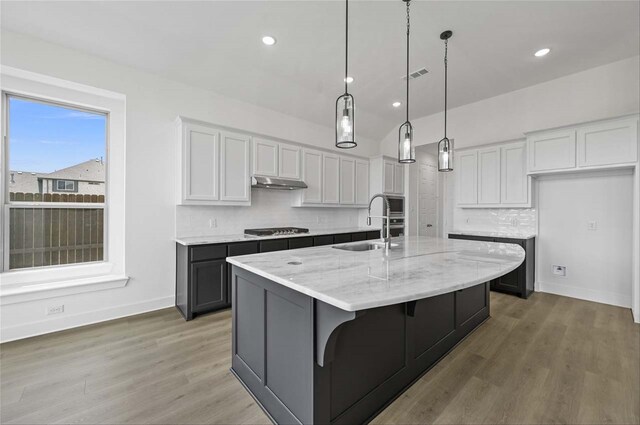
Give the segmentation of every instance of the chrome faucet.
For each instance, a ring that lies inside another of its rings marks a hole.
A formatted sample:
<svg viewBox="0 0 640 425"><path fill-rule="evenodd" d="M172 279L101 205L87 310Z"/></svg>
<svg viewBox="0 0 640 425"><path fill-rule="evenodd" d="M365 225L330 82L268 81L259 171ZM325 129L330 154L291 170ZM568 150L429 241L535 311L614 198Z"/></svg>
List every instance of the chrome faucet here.
<svg viewBox="0 0 640 425"><path fill-rule="evenodd" d="M379 193L372 196L368 206L368 210L367 225L371 227L371 218L379 218L386 219L386 236L381 238L384 242L386 251L389 250L391 244L390 241L390 204L387 196L383 194ZM371 206L373 201L378 197L382 198L386 205L386 216L371 216Z"/></svg>

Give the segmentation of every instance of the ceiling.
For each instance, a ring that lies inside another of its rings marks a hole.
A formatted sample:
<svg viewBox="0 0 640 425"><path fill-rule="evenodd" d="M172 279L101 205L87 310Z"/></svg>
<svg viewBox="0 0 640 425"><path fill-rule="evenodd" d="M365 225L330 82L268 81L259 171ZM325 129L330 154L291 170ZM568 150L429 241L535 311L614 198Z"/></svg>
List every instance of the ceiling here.
<svg viewBox="0 0 640 425"><path fill-rule="evenodd" d="M1 28L34 36L111 60L327 126L334 126L335 99L343 90L344 56L344 2L340 1L91 1L1 2ZM640 3L636 1L414 1L411 6L411 70L426 67L430 73L411 82L410 117L415 118L443 110L443 46L439 33L449 28L455 32L449 44L449 105L454 107L639 54L640 47ZM404 121L405 23L405 3L398 1L350 1L350 74L355 80L348 89L355 97L357 134L379 140ZM279 42L268 48L259 41L264 34L274 35ZM551 53L543 58L535 58L532 53L543 47L552 48ZM397 99L404 105L396 110L391 105Z"/></svg>

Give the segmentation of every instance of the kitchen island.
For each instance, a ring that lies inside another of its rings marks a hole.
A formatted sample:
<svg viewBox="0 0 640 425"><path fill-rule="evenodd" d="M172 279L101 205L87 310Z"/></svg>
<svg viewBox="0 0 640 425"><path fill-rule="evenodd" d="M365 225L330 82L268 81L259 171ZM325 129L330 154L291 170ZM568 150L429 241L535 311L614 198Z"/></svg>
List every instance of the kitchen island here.
<svg viewBox="0 0 640 425"><path fill-rule="evenodd" d="M372 241L233 257L226 260L232 264L233 318L232 351L232 371L275 423L355 424L369 421L464 338L489 317L489 281L512 271L524 261L524 251L519 245L420 237L406 237L393 240L394 244L390 249L351 251L343 248L366 248Z"/></svg>

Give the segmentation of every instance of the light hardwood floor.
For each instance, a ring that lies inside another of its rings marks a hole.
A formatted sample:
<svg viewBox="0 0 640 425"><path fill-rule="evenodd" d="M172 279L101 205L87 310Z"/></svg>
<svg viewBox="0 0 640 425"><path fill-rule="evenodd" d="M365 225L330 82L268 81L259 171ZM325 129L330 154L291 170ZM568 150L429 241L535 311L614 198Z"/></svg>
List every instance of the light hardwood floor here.
<svg viewBox="0 0 640 425"><path fill-rule="evenodd" d="M594 423L640 423L640 325L633 324L630 310L536 292L528 301L492 292L492 317L378 416L373 422L410 424L525 423ZM217 312L186 323L173 308L156 312L0 345L1 423L64 423L269 424L267 418L230 372L230 311Z"/></svg>

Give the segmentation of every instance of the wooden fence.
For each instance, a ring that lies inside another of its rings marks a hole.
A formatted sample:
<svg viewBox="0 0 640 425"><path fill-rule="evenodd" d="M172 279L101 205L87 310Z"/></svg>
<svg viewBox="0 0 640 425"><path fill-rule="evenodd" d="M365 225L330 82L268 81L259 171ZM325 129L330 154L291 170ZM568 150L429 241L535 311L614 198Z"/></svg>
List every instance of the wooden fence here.
<svg viewBox="0 0 640 425"><path fill-rule="evenodd" d="M16 206L9 206L9 268L13 269L53 265L77 263L104 260L104 209L102 205L94 207L34 206ZM104 195L19 193L10 193L10 200L19 203L20 201L31 202L100 203L104 203Z"/></svg>

